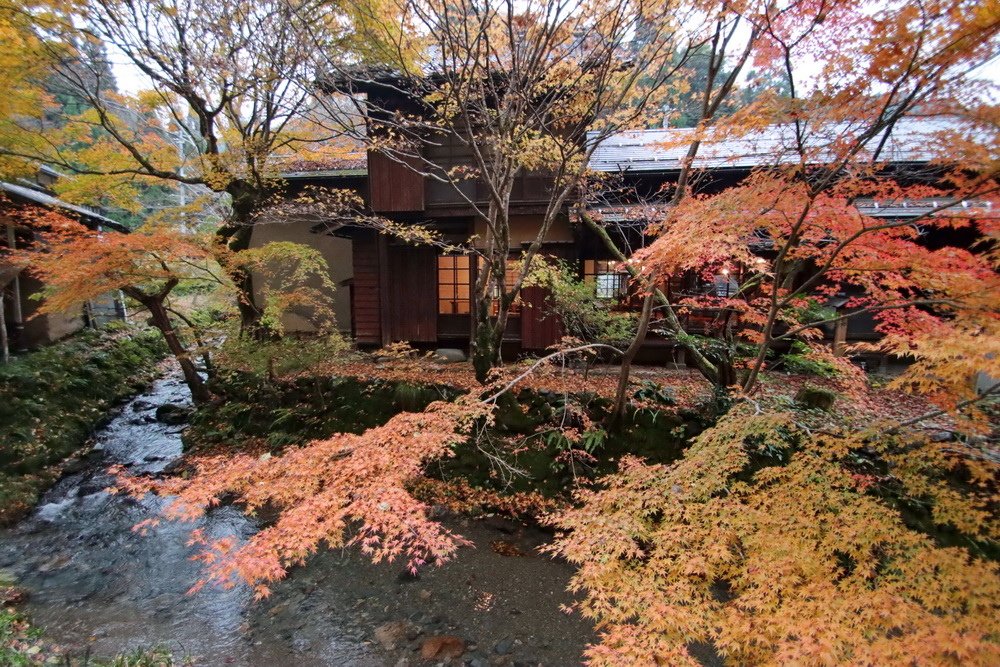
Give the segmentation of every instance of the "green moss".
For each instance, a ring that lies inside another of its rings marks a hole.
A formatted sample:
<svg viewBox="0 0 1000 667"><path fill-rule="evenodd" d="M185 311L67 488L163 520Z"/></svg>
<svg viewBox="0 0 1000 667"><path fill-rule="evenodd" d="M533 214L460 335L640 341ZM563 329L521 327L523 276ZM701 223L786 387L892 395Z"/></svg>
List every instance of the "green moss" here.
<svg viewBox="0 0 1000 667"><path fill-rule="evenodd" d="M558 430L544 425L561 423L565 397L561 395L523 391L515 398L510 396L513 406L501 405L497 420L498 428L491 430L478 442L468 442L456 448L455 456L434 464L428 474L445 479L464 478L473 486L501 492L538 492L549 497L563 496L581 482L594 479L616 469L618 460L625 454L640 456L652 463L668 463L679 459L690 438L704 427L703 419L697 414L679 414L672 410L643 409L629 412L620 428L608 433L600 426L611 407L610 401L589 395L573 397L575 409L585 412L593 424L573 444ZM503 414L516 415L515 426L532 426L526 430L512 429L502 424L501 418ZM509 474L514 469L524 474Z"/></svg>
<svg viewBox="0 0 1000 667"><path fill-rule="evenodd" d="M431 386L404 382L396 385L393 398L393 402L398 411L416 412L423 411L428 405L439 397Z"/></svg>
<svg viewBox="0 0 1000 667"><path fill-rule="evenodd" d="M794 398L795 403L802 408L807 409L814 409L828 411L832 408L836 400L837 396L835 392L828 389L811 385L805 385L799 389Z"/></svg>
<svg viewBox="0 0 1000 667"><path fill-rule="evenodd" d="M274 449L300 444L340 432L358 433L384 423L403 410L423 410L431 401L454 398L458 392L444 386L383 382L363 382L353 378L322 376L301 377L291 380L267 382L253 372L221 370L213 382L213 390L226 397L227 401L200 407L184 436L187 449L220 446L240 447L248 439L263 439Z"/></svg>
<svg viewBox="0 0 1000 667"><path fill-rule="evenodd" d="M14 359L9 364L0 366L0 524L10 523L31 509L42 491L59 477L53 466L78 451L105 417L107 408L140 390L153 378L156 362L166 354L159 332L116 326L101 332L84 331L68 340Z"/></svg>
<svg viewBox="0 0 1000 667"><path fill-rule="evenodd" d="M41 664L75 665L79 664L91 667L177 667L195 664L191 660L175 656L164 647L141 648L106 659L79 656L79 662L56 647L50 645L44 639L42 630L31 625L24 615L11 609L0 609L0 665L7 667L28 667Z"/></svg>
<svg viewBox="0 0 1000 667"><path fill-rule="evenodd" d="M39 640L41 632L27 624L23 616L10 609L0 609L0 664L15 667L27 666L37 664L38 656L42 649Z"/></svg>
<svg viewBox="0 0 1000 667"><path fill-rule="evenodd" d="M527 412L521 405L517 397L510 393L505 393L498 398L495 419L495 423L498 428L506 432L527 434L533 432L539 424L544 421L544 417L537 414L541 406L535 404L536 410L530 410L531 406Z"/></svg>
<svg viewBox="0 0 1000 667"><path fill-rule="evenodd" d="M601 429L612 403L589 393L567 396L561 393L525 391L500 397L494 426L485 431L478 442L468 442L456 448L455 455L430 464L427 474L444 479L464 478L474 486L504 493L537 491L551 497L563 495L581 481L613 471L624 454L638 455L655 464L677 460L690 438L705 427L709 420L699 413L678 413L672 396L662 388L645 384L636 397L645 408L630 411L621 427L610 433ZM268 382L254 373L229 371L218 374L214 390L228 400L200 407L184 437L188 448L223 446L238 448L250 441L264 442L275 452L340 432L358 433L383 424L402 410L422 410L430 401L454 398L461 392L443 385L363 381L353 378L303 376L292 380ZM555 425L577 426L583 432L579 442L570 443ZM524 474L507 474L516 469Z"/></svg>

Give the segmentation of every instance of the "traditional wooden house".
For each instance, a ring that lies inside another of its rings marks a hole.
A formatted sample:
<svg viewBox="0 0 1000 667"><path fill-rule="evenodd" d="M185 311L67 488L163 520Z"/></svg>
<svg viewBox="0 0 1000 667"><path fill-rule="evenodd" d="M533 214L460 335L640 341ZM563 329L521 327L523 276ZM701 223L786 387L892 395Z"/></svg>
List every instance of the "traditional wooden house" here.
<svg viewBox="0 0 1000 667"><path fill-rule="evenodd" d="M649 241L642 233L651 215L655 215L659 192L671 193L687 154L689 129L655 129L623 133L604 142L594 153L589 165L595 172L614 176L609 192L587 207L591 212L602 216L605 222L621 221L617 243L634 249ZM715 193L743 181L754 169L773 168L799 161L792 125L773 125L744 136L703 142L692 165L698 174L696 191ZM906 185L937 183L941 168L930 164L938 155L933 149L934 137L955 127L951 121L944 119L904 118L885 137L885 142L870 142L881 146L880 161L886 165L884 175ZM957 201L947 198L895 201L859 198L852 202L861 213L874 218L899 221L923 218L956 205L981 211L985 215L992 214L990 201ZM827 341L838 352L844 349L844 343L877 340L876 322L871 314L861 314L824 326ZM717 275L713 281L695 280L693 276L672 280L664 288L675 301L688 295L709 292L726 297L737 285L729 276ZM921 242L929 247L956 246L970 248L976 239L973 228L938 230L924 227ZM695 311L682 314L688 332L701 333L713 321L715 312ZM829 136L813 135L808 140L820 148L836 140L843 128L830 127ZM603 244L592 245L595 239L584 233L582 255L588 257L606 252ZM826 305L842 312L854 294L841 294L830 299ZM827 163L830 157L821 150L810 151L817 167ZM762 238L755 252L767 258L770 250L769 239ZM628 275L620 273L614 278L604 278L609 284L623 285ZM648 346L655 347L664 343L652 334ZM868 361L884 365L888 359L880 355Z"/></svg>
<svg viewBox="0 0 1000 667"><path fill-rule="evenodd" d="M46 314L38 312L42 302L36 297L44 291L44 285L25 267L13 264L4 252L4 248L23 248L39 242L34 231L18 223L28 209L56 211L95 229L110 229L127 232L120 224L90 209L67 203L56 198L49 189L60 175L52 169L40 167L34 179L20 179L18 183L0 182L0 294L0 326L10 349L17 350L30 349L59 340L89 324L96 325L123 315L122 303L112 296L88 304L78 312Z"/></svg>
<svg viewBox="0 0 1000 667"><path fill-rule="evenodd" d="M335 281L344 287L336 302L336 316L361 346L375 346L403 340L418 346L467 347L471 332L471 297L477 269L476 261L468 255L444 254L435 247L410 245L343 219L260 226L253 234L254 245L278 238L317 245L329 256ZM618 244L634 249L647 241L642 231L664 194L678 177L688 147L682 140L690 130L658 129L622 133L605 140L591 157L590 168L615 184L593 200L569 203L544 240L543 252L577 265L580 276L593 283L597 295L613 302L627 299L627 277L602 241L578 222L580 208L615 224ZM285 173L289 195L311 186L352 189L363 198L367 211L403 224L420 223L459 243L484 234L468 205L451 185L428 179L406 165L376 152L367 152L354 161L327 168ZM696 188L707 193L737 184L753 170L789 160L787 128L773 126L743 138L704 142L694 164L701 174ZM522 302L533 306L516 308L509 319L505 342L509 352L541 352L560 338L559 323L548 315L542 290L533 287L522 292ZM883 148L883 156L902 173L927 173L927 134L941 129L934 121L904 120L896 126ZM549 200L546 178L528 174L519 180L511 206L512 248L531 242L537 234L539 216ZM860 199L856 205L869 215L904 219L919 216L947 201L882 202ZM829 330L828 337L833 344L874 337L873 321L860 316ZM426 158L447 168L470 162L460 145L439 145L424 149ZM708 283L671 283L670 290L712 290L721 295L733 285L726 275ZM674 345L653 335L648 338L646 353L664 357ZM689 313L687 324L693 333L703 330L711 314ZM486 198L481 186L470 179L464 195L475 200Z"/></svg>

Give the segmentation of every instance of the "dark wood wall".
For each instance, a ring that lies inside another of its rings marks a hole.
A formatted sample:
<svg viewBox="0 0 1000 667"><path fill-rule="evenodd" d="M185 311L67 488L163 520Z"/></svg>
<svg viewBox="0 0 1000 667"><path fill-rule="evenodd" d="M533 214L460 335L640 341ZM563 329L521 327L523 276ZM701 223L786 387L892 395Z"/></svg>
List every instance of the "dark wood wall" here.
<svg viewBox="0 0 1000 667"><path fill-rule="evenodd" d="M352 308L353 324L356 339L359 343L378 344L382 343L379 279L378 246L379 236L375 231L362 231L355 236L352 242L352 249L354 274Z"/></svg>
<svg viewBox="0 0 1000 667"><path fill-rule="evenodd" d="M535 351L543 351L555 344L565 335L561 319L556 315L549 312L551 308L547 302L550 293L548 289L536 286L522 287L520 296L522 303L520 329L521 347L526 350ZM573 263L577 262L577 249L575 244L563 243L548 243L543 245L540 255L552 260L563 260Z"/></svg>
<svg viewBox="0 0 1000 667"><path fill-rule="evenodd" d="M385 344L399 341L420 342L437 342L437 297L436 248L390 245L387 237L370 230L362 230L353 238L352 247L354 274L352 308L353 326L357 342L363 344Z"/></svg>
<svg viewBox="0 0 1000 667"><path fill-rule="evenodd" d="M546 301L550 291L544 287L534 286L528 286L521 289L520 297L522 302L520 322L521 326L521 347L526 350L539 351L544 350L558 342L563 335L562 324L558 316L549 312L549 307Z"/></svg>
<svg viewBox="0 0 1000 667"><path fill-rule="evenodd" d="M390 245L387 249L387 271L383 274L387 280L384 292L388 306L385 318L387 335L385 342L405 341L412 342L437 342L437 288L436 249L432 247L422 247Z"/></svg>
<svg viewBox="0 0 1000 667"><path fill-rule="evenodd" d="M417 212L424 210L424 181L423 176L401 163L375 151L368 152L369 193L371 209L376 213Z"/></svg>
<svg viewBox="0 0 1000 667"><path fill-rule="evenodd" d="M449 339L467 339L470 329L470 319L468 315L438 317L437 248L392 244L388 237L369 230L361 230L353 238L354 277L352 306L353 326L357 342L363 344L386 344L399 341L418 343L436 343L441 335ZM524 350L542 351L559 341L563 334L562 323L558 317L549 313L548 290L538 287L525 287L521 294L523 306L519 314L509 317L507 339L520 342ZM567 257L573 253L569 244L543 248L543 254Z"/></svg>

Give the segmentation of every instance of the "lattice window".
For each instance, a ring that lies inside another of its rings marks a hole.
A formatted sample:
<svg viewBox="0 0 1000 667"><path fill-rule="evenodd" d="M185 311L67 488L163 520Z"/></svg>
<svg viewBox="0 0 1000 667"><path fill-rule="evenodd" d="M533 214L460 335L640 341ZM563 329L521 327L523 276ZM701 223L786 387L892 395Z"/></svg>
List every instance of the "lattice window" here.
<svg viewBox="0 0 1000 667"><path fill-rule="evenodd" d="M736 280L730 275L728 271L723 272L715 275L713 280L712 293L717 297L726 298L736 296L739 290L739 286Z"/></svg>
<svg viewBox="0 0 1000 667"><path fill-rule="evenodd" d="M447 315L454 314L471 314L471 264L470 257L466 255L445 255L438 257L438 313Z"/></svg>
<svg viewBox="0 0 1000 667"><path fill-rule="evenodd" d="M505 270L505 289L509 291L519 275L519 267L515 265L512 261L508 261ZM496 317L499 313L499 306L500 290L498 285L493 284L491 288L492 296L491 314ZM519 300L515 300L510 306L509 313L515 314L520 311L520 304ZM485 270L485 260L480 256L478 266L480 271Z"/></svg>
<svg viewBox="0 0 1000 667"><path fill-rule="evenodd" d="M616 269L619 262L612 260L584 260L584 281L594 285L596 296L603 299L616 299L626 295L629 277L628 273Z"/></svg>

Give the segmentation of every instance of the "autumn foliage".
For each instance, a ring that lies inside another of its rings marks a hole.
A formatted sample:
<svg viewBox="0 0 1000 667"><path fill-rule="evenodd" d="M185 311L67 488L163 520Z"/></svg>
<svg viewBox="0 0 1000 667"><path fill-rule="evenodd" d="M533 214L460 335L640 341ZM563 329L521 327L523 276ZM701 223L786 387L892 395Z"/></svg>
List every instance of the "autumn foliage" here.
<svg viewBox="0 0 1000 667"><path fill-rule="evenodd" d="M131 233L90 228L62 214L28 206L17 213L17 222L35 233L35 243L12 253L12 257L46 285L41 311L50 313L71 311L87 301L120 291L137 303L163 335L197 401L209 400L210 392L193 360L197 355L207 360L209 353L189 316L176 309L169 298L178 285L211 288L240 299L243 293L233 285L223 267L265 277L265 287L259 290L261 318L276 332L282 332L283 317L293 312L316 324L318 330L329 331L334 325L328 297L334 291L327 264L317 249L289 242L271 243L237 253L231 252L212 235L184 232L176 224L149 223Z"/></svg>
<svg viewBox="0 0 1000 667"><path fill-rule="evenodd" d="M604 623L600 644L589 650L592 665L699 664L690 651L693 642L710 643L728 660L740 664L993 664L1000 654L996 641L1000 574L997 563L974 556L964 546L944 546L940 538L948 529L974 542L996 540L998 527L992 508L996 466L978 465L967 469L969 450L929 442L922 436L886 437L874 432L813 432L790 414L756 414L748 407L733 411L717 426L696 439L684 459L673 466L648 466L635 459L623 460L620 472L605 480L601 489L578 492L579 507L554 517L555 524L567 531L553 550L578 566L573 587L586 592L583 613ZM929 504L937 534L915 527L905 508ZM959 493L947 476L964 470L970 492Z"/></svg>
<svg viewBox="0 0 1000 667"><path fill-rule="evenodd" d="M153 128L177 130L177 119L198 115L196 164L183 171L174 148L156 130L116 136L127 124L100 97L60 135L77 148L53 162L90 162L99 173L202 186L230 196L235 208L214 242L152 224L130 235L96 232L56 216L42 222L49 239L30 259L50 288L48 308L61 308L110 290L123 289L154 312L176 285L220 262L247 324L280 334L281 313L294 307L322 315L328 279L317 255L297 253L298 263L273 272L275 292L252 279L292 253L290 244L249 249L252 226L282 212L268 207L286 148L325 161L362 144L453 190L486 236L464 249L482 258L471 300L476 380L495 378L509 313L522 285L537 280L548 229L591 202L577 201L595 146L616 132L660 123L657 89L688 85L675 79L693 49L710 48L713 62L700 120L663 149L689 148L675 181L654 194L634 254L609 244L643 309L638 326L590 299L587 312L565 293L569 333L594 340L564 341L563 350L615 346L637 352L648 327L687 353L714 390L706 419L715 419L674 464L654 465L626 455L616 472L574 492L573 505L548 516L560 534L550 551L578 567L572 586L601 633L587 657L595 665L694 665L705 650L737 665L999 664L998 471L990 395L1000 390L999 114L977 72L996 59L1000 13L996 1L935 0L865 4L844 0L565 4L538 0L521 13L514 4L414 2L372 4L373 16L350 16L360 34L371 28L399 49L411 107L425 107L423 115L379 108L376 94L359 103L379 125L289 118L314 102L315 58L331 52L297 39L317 9L286 18L287 3L262 4L280 45L254 29L254 14L209 7L226 30L194 51L194 73L172 69L173 54L193 44L186 16L165 11L165 37L149 45L145 17L126 2L97 3L86 13L109 41L136 46L129 59L158 73L156 93L131 102ZM251 583L258 596L324 546L357 545L375 561L403 561L410 568L446 562L464 541L428 516L428 498L461 509L502 506L513 514L542 503L536 496L506 503L463 487L417 481L424 469L488 424L501 394L523 387L561 393L565 416L570 391L584 385L596 399L625 396L632 356L620 378L567 379L554 365L508 367L515 379L483 389L467 369L430 372L401 344L386 351L390 369L337 360L316 369L351 377L446 382L471 393L356 434L337 434L273 455L239 454L191 459L187 477L137 480L118 468L120 491L169 497L165 518L192 521L222 502L234 502L269 523L245 542L191 537L207 567L203 584ZM924 413L897 419L874 400L868 377L849 355L866 351L913 361L891 388L921 396ZM553 175L521 264L512 263L511 213L516 181L530 174ZM797 403L772 371L795 356L824 371L838 408L828 413ZM716 113L741 73L721 74L733 58L786 84L721 119ZM712 145L743 145L755 165L722 189L691 165ZM862 316L874 321L874 340L850 347L826 341L828 329ZM346 200L307 191L284 212L336 219ZM446 147L445 138L473 154L473 165L440 166L419 149ZM194 390L200 380L184 345L172 345ZM244 115L286 87L292 96L266 113ZM866 201L927 210L915 215L883 215ZM566 442L577 443L592 422L559 424ZM898 160L897 141L918 142L919 161ZM681 318L711 312L703 333L691 334ZM229 49L236 39L235 67L219 66L213 48ZM408 241L443 245L441 238L408 227ZM322 63L350 80L356 60ZM971 380L980 372L994 379L985 393L977 393ZM919 119L934 129L914 140L907 130ZM688 381L687 403L710 392ZM173 322L164 310L159 320L170 342ZM592 230L611 238L605 221L591 219ZM323 142L358 130L357 142ZM353 42L334 30L324 45ZM156 14L162 3L142 2L142 11ZM487 196L467 195L472 178ZM697 286L669 296L671 284Z"/></svg>
<svg viewBox="0 0 1000 667"><path fill-rule="evenodd" d="M199 557L208 565L208 582L231 586L243 580L253 585L258 596L268 596L269 584L284 577L289 567L302 564L322 546L357 545L376 562L402 559L410 569L446 562L464 541L427 516L427 506L413 497L407 486L427 462L446 456L465 437L476 418L485 414L483 407L462 399L454 403L435 403L422 413L400 413L381 426L359 434L338 434L277 456L216 456L195 459L193 477L157 482L120 475L120 488L141 497L153 489L159 494L173 496L165 512L166 518L192 521L226 497L244 505L251 514L266 508L279 512L276 522L239 545L229 540L209 544L196 534L192 541L207 546Z"/></svg>

